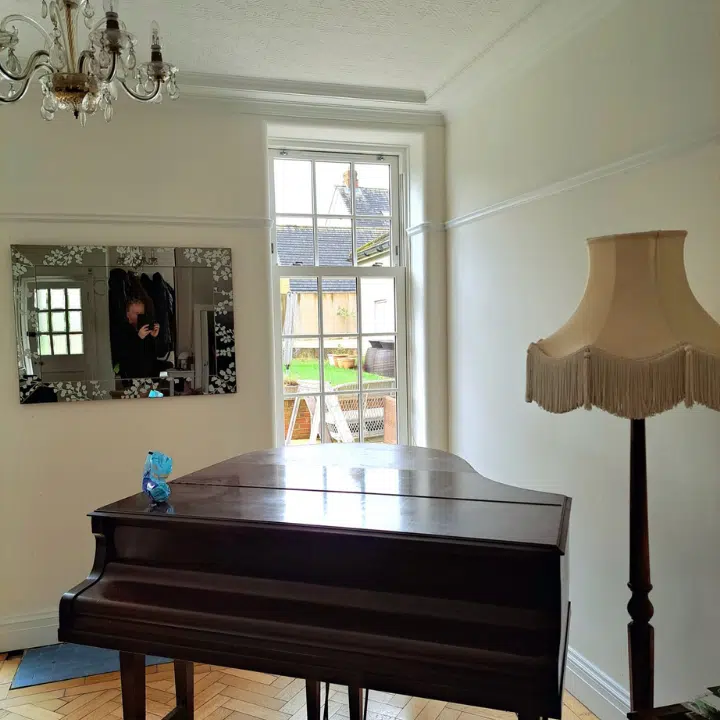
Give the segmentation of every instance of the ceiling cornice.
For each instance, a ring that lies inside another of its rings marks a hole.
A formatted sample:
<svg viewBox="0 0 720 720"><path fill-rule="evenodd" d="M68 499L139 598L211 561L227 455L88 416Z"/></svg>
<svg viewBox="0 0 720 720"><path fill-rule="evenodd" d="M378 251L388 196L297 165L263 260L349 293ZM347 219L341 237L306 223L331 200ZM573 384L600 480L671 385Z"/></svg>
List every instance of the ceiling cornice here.
<svg viewBox="0 0 720 720"><path fill-rule="evenodd" d="M227 76L215 74L184 72L182 76L183 91L187 94L201 94L205 96L212 94L228 97L254 97L258 95L291 96L302 96L310 98L345 100L356 100L398 104L424 105L426 101L425 91L414 89L393 88L320 82L298 81L281 79L235 76Z"/></svg>
<svg viewBox="0 0 720 720"><path fill-rule="evenodd" d="M230 96L211 92L207 94L184 92L184 86L180 89L183 94L178 102L200 102L205 98L210 98L216 101L229 103L239 111L245 114L266 116L281 121L306 120L311 123L336 122L347 123L388 124L411 127L445 126L445 115L441 112L429 109L423 110L377 104L373 106L345 103L319 102L304 102L287 98L261 97Z"/></svg>

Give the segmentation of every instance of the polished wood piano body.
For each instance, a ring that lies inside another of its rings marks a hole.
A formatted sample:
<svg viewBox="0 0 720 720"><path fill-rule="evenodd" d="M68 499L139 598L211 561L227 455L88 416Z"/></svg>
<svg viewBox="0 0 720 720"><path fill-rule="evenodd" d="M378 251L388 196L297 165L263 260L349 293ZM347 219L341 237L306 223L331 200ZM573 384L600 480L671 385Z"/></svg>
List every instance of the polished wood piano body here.
<svg viewBox="0 0 720 720"><path fill-rule="evenodd" d="M91 513L97 556L90 577L61 598L59 640L121 650L125 720L135 720L143 710L132 697L143 692L143 654L174 657L180 706L174 717L192 717L192 661L309 679L310 714L318 715L317 680L351 686L351 717L357 716L358 688L368 688L511 711L534 717L560 717L569 615L567 566L568 498L499 484L484 478L456 456L430 450L379 445L324 445L281 449L244 455L174 481L169 505L156 507L141 493Z"/></svg>

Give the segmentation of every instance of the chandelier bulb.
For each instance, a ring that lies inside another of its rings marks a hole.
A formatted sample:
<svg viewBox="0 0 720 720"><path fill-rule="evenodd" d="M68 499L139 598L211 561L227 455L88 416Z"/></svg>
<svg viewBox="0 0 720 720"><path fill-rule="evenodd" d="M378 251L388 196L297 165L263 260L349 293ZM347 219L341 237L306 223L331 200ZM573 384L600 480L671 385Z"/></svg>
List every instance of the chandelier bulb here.
<svg viewBox="0 0 720 720"><path fill-rule="evenodd" d="M151 46L161 46L160 33L159 25L157 21L153 21L151 24Z"/></svg>
<svg viewBox="0 0 720 720"><path fill-rule="evenodd" d="M105 13L111 13L118 14L119 6L119 0L104 0L103 5Z"/></svg>

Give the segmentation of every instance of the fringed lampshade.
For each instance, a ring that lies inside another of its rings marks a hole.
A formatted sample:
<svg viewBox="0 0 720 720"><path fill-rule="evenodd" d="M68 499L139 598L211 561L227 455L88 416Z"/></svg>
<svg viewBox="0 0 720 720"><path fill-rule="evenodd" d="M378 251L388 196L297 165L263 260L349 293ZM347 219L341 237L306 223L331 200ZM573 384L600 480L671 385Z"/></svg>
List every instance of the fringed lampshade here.
<svg viewBox="0 0 720 720"><path fill-rule="evenodd" d="M688 406L698 403L720 411L720 326L700 305L688 284L683 259L686 231L661 231L600 237L588 240L590 267L585 295L573 316L553 335L529 346L527 365L527 400L553 413L564 413L579 407L589 409L595 406L620 417L632 419L646 418L670 409L683 401Z"/></svg>
<svg viewBox="0 0 720 720"><path fill-rule="evenodd" d="M650 710L653 704L654 647L652 617L647 506L647 481L644 419L670 409L683 402L688 406L698 403L720 411L720 326L700 305L689 286L684 265L685 231L659 231L601 237L588 240L590 267L585 294L573 316L553 335L530 345L528 349L526 399L553 413L564 413L580 407L598 407L617 416L631 420L630 507L630 588L633 594L627 608L632 619L628 627L632 710Z"/></svg>

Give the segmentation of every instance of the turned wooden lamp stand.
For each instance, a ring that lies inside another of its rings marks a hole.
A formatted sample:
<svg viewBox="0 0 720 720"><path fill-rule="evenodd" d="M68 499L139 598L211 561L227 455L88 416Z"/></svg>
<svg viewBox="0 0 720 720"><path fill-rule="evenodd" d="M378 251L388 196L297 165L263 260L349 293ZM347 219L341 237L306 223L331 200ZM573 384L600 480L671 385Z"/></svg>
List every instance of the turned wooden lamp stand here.
<svg viewBox="0 0 720 720"><path fill-rule="evenodd" d="M650 576L645 419L684 403L689 407L696 403L720 411L720 325L701 307L688 284L684 264L685 231L656 231L600 237L588 240L590 266L586 290L578 308L566 324L551 336L531 345L528 350L526 399L553 413L597 407L631 421L629 512L630 516L629 601L628 649L629 653L631 710L648 710L653 707L654 661L653 607L648 596L652 588Z"/></svg>

